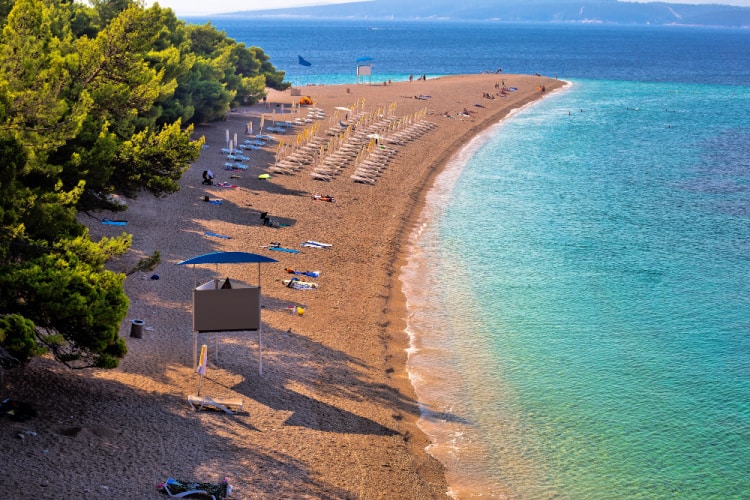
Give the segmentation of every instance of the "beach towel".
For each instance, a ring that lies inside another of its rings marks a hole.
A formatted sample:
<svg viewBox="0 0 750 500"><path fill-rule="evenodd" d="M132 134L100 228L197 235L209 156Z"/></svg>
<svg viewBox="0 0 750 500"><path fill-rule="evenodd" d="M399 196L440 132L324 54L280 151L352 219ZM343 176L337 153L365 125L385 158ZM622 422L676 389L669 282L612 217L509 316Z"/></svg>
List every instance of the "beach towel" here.
<svg viewBox="0 0 750 500"><path fill-rule="evenodd" d="M217 233L206 231L204 234L207 236L215 237L220 238L227 239L231 239L231 237L226 235L222 235Z"/></svg>
<svg viewBox="0 0 750 500"><path fill-rule="evenodd" d="M211 497L215 500L225 500L233 489L226 478L220 483L201 482L178 480L169 477L164 483L160 484L157 488L171 497L183 497L200 494Z"/></svg>
<svg viewBox="0 0 750 500"><path fill-rule="evenodd" d="M293 254L299 253L299 250L288 248L283 247L276 245L271 245L267 248L270 250L284 252L291 253L295 253Z"/></svg>
<svg viewBox="0 0 750 500"><path fill-rule="evenodd" d="M107 225L112 225L123 226L127 225L127 221L120 220L116 220L106 219L106 218L101 221L102 224Z"/></svg>
<svg viewBox="0 0 750 500"><path fill-rule="evenodd" d="M286 267L285 271L290 274L301 275L318 278L320 276L320 272L316 271L298 271L293 269L287 268Z"/></svg>
<svg viewBox="0 0 750 500"><path fill-rule="evenodd" d="M269 227L276 228L285 227L289 227L289 224L286 224L279 221L275 219L268 218L264 218L266 219L263 219L263 225Z"/></svg>
<svg viewBox="0 0 750 500"><path fill-rule="evenodd" d="M236 185L233 185L227 182L223 182L216 185L219 187L228 188L237 188L240 186Z"/></svg>
<svg viewBox="0 0 750 500"><path fill-rule="evenodd" d="M262 180L266 180L270 178L270 175L268 174L260 174L259 176L258 174L258 179Z"/></svg>
<svg viewBox="0 0 750 500"><path fill-rule="evenodd" d="M283 280L283 283L286 287L295 289L304 290L318 289L318 283L302 281L296 277L289 280Z"/></svg>

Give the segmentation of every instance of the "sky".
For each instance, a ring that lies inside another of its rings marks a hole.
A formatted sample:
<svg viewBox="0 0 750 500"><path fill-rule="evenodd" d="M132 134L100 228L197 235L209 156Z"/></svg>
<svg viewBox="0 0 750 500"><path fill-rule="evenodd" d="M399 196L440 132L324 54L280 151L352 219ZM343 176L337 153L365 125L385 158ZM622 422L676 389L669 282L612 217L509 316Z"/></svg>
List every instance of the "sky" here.
<svg viewBox="0 0 750 500"><path fill-rule="evenodd" d="M226 0L158 0L159 6L172 8L178 16L200 15L274 8L282 8L343 3L351 2L351 0ZM750 7L750 0L660 0L669 3L698 4L705 4L712 3Z"/></svg>

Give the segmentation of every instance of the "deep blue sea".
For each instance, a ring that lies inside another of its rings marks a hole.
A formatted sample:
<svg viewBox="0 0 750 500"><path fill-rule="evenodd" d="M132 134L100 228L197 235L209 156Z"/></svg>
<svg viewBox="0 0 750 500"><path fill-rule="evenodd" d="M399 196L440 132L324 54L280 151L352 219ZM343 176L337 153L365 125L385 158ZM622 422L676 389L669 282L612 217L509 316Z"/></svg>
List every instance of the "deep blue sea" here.
<svg viewBox="0 0 750 500"><path fill-rule="evenodd" d="M451 489L458 498L683 499L750 499L750 31L725 29L426 22L422 23L297 21L212 18L212 23L240 42L261 47L294 84L355 83L355 59L373 57L373 81L406 79L409 74L432 76L502 69L504 73L540 73L571 81L571 86L519 111L467 145L439 177L410 245L410 259L401 276L409 305L410 371L423 407L422 428L436 440L429 450L447 466ZM297 65L298 54L313 64L309 68Z"/></svg>

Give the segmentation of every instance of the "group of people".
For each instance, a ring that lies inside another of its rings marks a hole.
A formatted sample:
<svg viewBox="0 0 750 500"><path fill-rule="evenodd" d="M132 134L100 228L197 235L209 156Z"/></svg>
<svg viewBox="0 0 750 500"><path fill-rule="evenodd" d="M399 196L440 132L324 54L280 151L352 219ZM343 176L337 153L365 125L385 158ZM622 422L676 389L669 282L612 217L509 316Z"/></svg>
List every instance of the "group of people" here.
<svg viewBox="0 0 750 500"><path fill-rule="evenodd" d="M424 75L417 77L417 81L418 80L426 81L426 74L422 74ZM414 80L414 77L411 73L409 76L409 80L410 82Z"/></svg>

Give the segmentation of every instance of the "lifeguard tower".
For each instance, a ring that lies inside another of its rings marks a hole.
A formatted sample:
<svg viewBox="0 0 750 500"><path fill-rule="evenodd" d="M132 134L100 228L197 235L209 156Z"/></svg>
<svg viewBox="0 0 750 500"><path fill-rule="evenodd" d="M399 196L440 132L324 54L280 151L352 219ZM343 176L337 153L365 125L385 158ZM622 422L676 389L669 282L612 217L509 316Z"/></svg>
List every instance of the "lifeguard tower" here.
<svg viewBox="0 0 750 500"><path fill-rule="evenodd" d="M372 68L373 66L372 61L375 60L371 57L361 57L356 59L356 70L357 84L359 84L361 78L368 77L368 83L371 83Z"/></svg>
<svg viewBox="0 0 750 500"><path fill-rule="evenodd" d="M218 269L218 264L239 264L258 263L258 286L251 286L229 278L212 280L195 287L193 291L193 368L197 368L198 334L209 333L209 345L211 335L216 335L214 352L218 357L218 334L222 332L251 331L258 331L259 365L259 374L262 375L262 333L261 310L260 264L278 262L274 259L261 255L242 252L212 252L177 263L182 265L216 264Z"/></svg>

